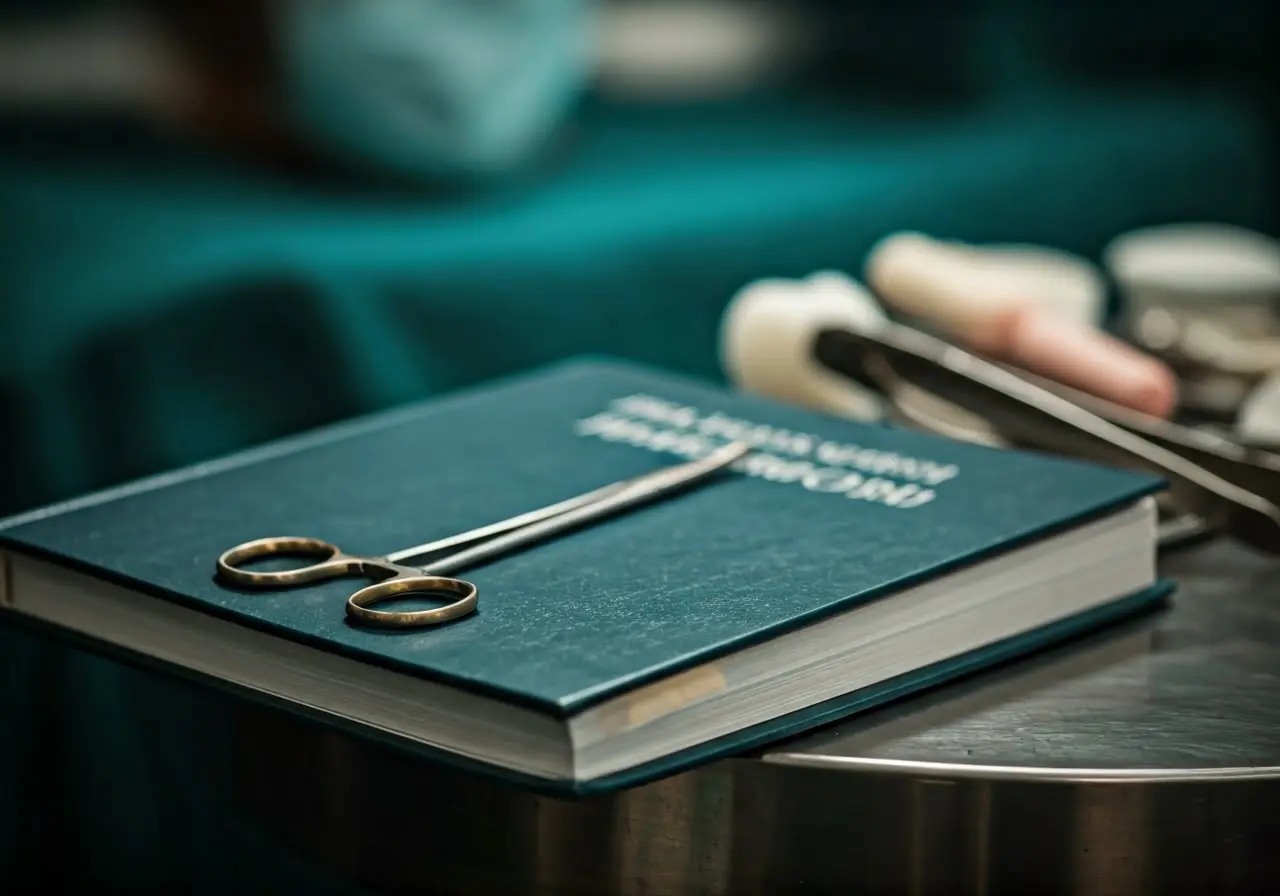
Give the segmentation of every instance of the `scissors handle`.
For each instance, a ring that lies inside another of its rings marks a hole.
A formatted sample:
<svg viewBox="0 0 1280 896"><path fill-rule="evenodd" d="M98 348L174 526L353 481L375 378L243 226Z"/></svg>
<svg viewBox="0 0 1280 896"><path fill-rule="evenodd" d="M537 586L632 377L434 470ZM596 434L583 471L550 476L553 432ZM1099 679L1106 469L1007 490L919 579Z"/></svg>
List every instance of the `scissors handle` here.
<svg viewBox="0 0 1280 896"><path fill-rule="evenodd" d="M470 582L443 576L421 575L409 570L384 581L360 589L348 598L346 610L349 619L358 624L383 628L416 628L437 625L466 616L475 611L478 603L478 588ZM444 594L455 596L452 601L436 608L421 610L401 611L381 610L371 607L376 603L412 597L419 594L437 596Z"/></svg>
<svg viewBox="0 0 1280 896"><path fill-rule="evenodd" d="M217 560L217 575L229 584L255 588L283 588L300 586L323 580L342 577L364 571L365 561L343 554L336 546L314 538L292 537L267 537L246 542L224 552ZM243 568L247 563L274 557L297 557L310 558L314 561L303 566L277 571L255 571Z"/></svg>
<svg viewBox="0 0 1280 896"><path fill-rule="evenodd" d="M380 580L354 592L347 600L347 616L359 624L387 628L414 628L441 624L473 613L478 603L478 590L472 583L453 578L422 573L416 569L396 564L383 559L348 555L332 544L313 538L291 537L268 537L246 542L225 552L217 561L218 574L226 582L252 588L288 588L348 576L364 576ZM374 609L373 604L423 595L437 597L443 594L454 598L445 605L427 610L395 611ZM315 557L316 562L297 568L279 571L253 571L243 568L248 562L278 556Z"/></svg>

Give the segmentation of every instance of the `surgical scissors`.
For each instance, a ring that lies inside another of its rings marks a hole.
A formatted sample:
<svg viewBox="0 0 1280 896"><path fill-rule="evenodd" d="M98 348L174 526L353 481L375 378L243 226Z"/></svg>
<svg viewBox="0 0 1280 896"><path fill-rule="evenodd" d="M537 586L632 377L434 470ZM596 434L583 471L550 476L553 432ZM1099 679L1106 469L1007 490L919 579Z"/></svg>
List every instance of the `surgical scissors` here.
<svg viewBox="0 0 1280 896"><path fill-rule="evenodd" d="M217 577L227 584L256 589L297 587L343 577L361 577L375 581L351 594L346 603L348 617L358 624L388 628L413 628L440 624L472 614L478 606L478 589L473 583L453 578L451 574L513 552L691 486L730 466L750 450L746 443L734 442L715 450L703 457L606 486L558 503L473 530L376 557L346 554L333 544L314 538L286 537L258 538L225 551L217 560ZM373 604L425 595L450 595L454 599L443 606L427 610L395 611L374 609ZM250 561L286 556L319 558L307 566L281 571L255 571L243 568ZM404 565L404 561L431 556L439 558L421 567Z"/></svg>

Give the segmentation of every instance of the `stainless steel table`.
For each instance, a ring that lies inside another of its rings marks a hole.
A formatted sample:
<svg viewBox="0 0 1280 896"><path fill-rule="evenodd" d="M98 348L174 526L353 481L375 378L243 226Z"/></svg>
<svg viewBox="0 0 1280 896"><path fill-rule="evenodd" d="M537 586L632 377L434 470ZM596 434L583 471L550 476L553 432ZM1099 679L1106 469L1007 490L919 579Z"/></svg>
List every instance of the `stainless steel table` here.
<svg viewBox="0 0 1280 896"><path fill-rule="evenodd" d="M1171 554L1162 565L1182 584L1171 610L853 720L758 756L725 761L608 798L562 803L436 768L279 714L247 709L241 719L240 800L255 820L334 874L385 893L658 894L908 893L1021 894L1274 893L1280 877L1280 561L1263 560L1221 540Z"/></svg>

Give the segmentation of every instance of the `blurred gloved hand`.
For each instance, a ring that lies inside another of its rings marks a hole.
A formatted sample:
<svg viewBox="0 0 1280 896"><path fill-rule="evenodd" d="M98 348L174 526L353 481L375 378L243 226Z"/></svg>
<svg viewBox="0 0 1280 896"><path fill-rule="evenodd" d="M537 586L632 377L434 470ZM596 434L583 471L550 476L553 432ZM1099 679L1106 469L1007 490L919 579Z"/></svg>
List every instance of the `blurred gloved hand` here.
<svg viewBox="0 0 1280 896"><path fill-rule="evenodd" d="M1158 359L1104 332L1098 325L1103 297L1103 282L1086 262L1044 247L1025 246L1001 250L935 239L921 233L892 233L873 248L865 262L867 282L890 309L920 321L962 347L1121 406L1157 417L1170 417L1178 405L1178 384L1173 371Z"/></svg>

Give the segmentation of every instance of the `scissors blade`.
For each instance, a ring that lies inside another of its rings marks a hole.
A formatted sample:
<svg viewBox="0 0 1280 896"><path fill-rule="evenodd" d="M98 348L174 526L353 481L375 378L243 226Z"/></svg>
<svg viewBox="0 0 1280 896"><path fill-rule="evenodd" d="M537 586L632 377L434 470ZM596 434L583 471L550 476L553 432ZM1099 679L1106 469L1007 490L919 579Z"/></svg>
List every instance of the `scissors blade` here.
<svg viewBox="0 0 1280 896"><path fill-rule="evenodd" d="M602 519L651 502L698 483L726 468L746 454L751 448L746 443L735 442L714 451L705 457L659 470L591 492L574 500L575 506L516 528L501 522L507 531L479 544L423 566L422 572L429 575L450 575L528 547Z"/></svg>
<svg viewBox="0 0 1280 896"><path fill-rule="evenodd" d="M828 328L818 336L814 350L818 360L830 369L850 375L878 380L891 394L896 382L905 381L979 415L1010 439L1085 459L1145 470L1165 477L1179 505L1267 553L1280 553L1280 507L1202 467L1173 450L1153 442L1003 368L920 331L894 324L885 324L868 333Z"/></svg>
<svg viewBox="0 0 1280 896"><path fill-rule="evenodd" d="M509 531L527 526L590 504L615 494L628 487L630 482L618 482L554 504L475 529L404 549L388 555L386 559L393 563L400 563L450 551L488 540Z"/></svg>

